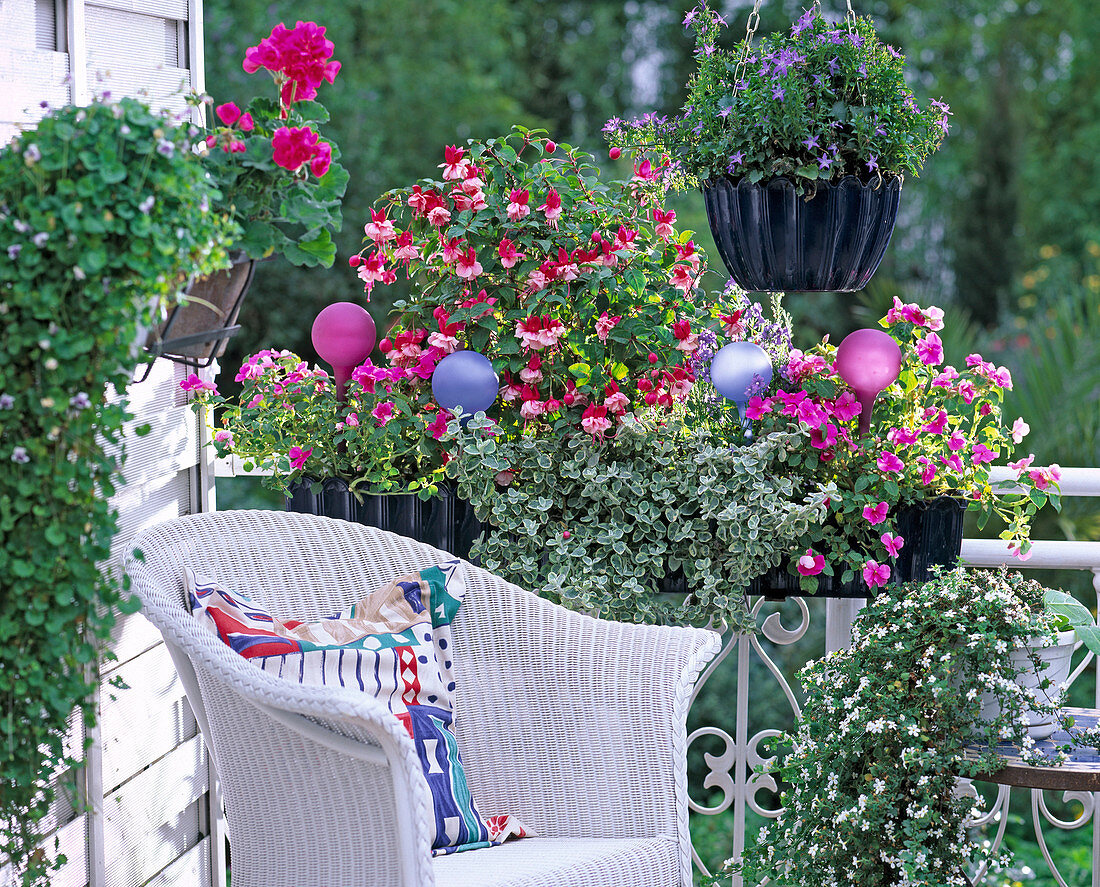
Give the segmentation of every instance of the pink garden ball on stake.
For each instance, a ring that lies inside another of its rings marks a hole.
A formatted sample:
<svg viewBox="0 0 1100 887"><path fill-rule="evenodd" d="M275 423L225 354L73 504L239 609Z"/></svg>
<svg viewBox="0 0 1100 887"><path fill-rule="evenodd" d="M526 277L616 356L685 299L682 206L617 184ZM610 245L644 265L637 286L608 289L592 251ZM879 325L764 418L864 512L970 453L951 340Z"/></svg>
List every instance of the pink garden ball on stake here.
<svg viewBox="0 0 1100 887"><path fill-rule="evenodd" d="M374 322L369 313L360 305L350 302L338 302L327 306L319 312L312 326L311 339L319 357L333 367L338 399L343 402L346 396L346 387L353 369L364 361L373 350L376 339L376 330Z"/></svg>
<svg viewBox="0 0 1100 887"><path fill-rule="evenodd" d="M901 369L902 357L900 348L893 338L883 331L874 329L860 329L849 334L838 347L834 366L837 373L851 388L862 407L859 424L859 432L861 436L869 431L874 398L898 378Z"/></svg>

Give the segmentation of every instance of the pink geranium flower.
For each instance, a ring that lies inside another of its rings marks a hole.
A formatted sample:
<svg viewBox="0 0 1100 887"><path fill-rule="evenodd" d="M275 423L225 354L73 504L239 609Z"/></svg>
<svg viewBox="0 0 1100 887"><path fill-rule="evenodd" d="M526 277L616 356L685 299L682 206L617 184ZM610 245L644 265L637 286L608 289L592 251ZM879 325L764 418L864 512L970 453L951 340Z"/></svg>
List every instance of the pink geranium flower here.
<svg viewBox="0 0 1100 887"><path fill-rule="evenodd" d="M302 468L313 452L313 448L305 449L297 446L293 446L289 449L288 456L292 470L298 470Z"/></svg>
<svg viewBox="0 0 1100 887"><path fill-rule="evenodd" d="M889 505L885 502L880 502L875 506L865 505L862 512L863 517L872 525L876 525L882 523L886 518L889 511Z"/></svg>
<svg viewBox="0 0 1100 887"><path fill-rule="evenodd" d="M890 578L891 572L891 568L885 564L880 564L873 560L869 560L864 563L862 573L863 579L869 589L885 586Z"/></svg>
<svg viewBox="0 0 1100 887"><path fill-rule="evenodd" d="M234 102L228 102L216 107L215 112L221 122L227 126L231 126L240 120L242 113L239 107Z"/></svg>
<svg viewBox="0 0 1100 887"><path fill-rule="evenodd" d="M295 28L288 29L281 23L276 25L269 36L257 45L246 50L243 68L247 73L253 73L262 67L285 77L281 89L281 100L284 105L314 99L321 82L333 83L341 65L338 61L330 61L334 48L333 43L325 38L326 29L312 22L297 21Z"/></svg>
<svg viewBox="0 0 1100 887"><path fill-rule="evenodd" d="M886 532L881 535L880 539L883 544L891 556L895 558L899 555L905 541L903 537Z"/></svg>
<svg viewBox="0 0 1100 887"><path fill-rule="evenodd" d="M825 560L823 556L815 553L813 549L808 548L804 554L799 559L796 566L798 573L804 576L811 576L820 574L823 571Z"/></svg>

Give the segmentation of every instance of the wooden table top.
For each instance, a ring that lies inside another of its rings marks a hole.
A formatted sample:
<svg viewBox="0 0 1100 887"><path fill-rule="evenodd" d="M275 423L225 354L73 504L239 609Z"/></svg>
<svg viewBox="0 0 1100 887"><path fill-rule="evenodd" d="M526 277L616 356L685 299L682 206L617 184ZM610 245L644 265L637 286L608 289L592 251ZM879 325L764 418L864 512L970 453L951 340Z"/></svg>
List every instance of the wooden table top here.
<svg viewBox="0 0 1100 887"><path fill-rule="evenodd" d="M1013 786L1064 791L1100 791L1100 750L1095 747L1075 748L1069 754L1069 758L1063 765L1033 766L1021 762L1019 748L1012 743L1002 743L994 747L994 751L1005 759L1005 766L996 772L977 779ZM1096 727L1100 721L1100 710L1066 707L1062 712L1074 718L1073 732ZM1063 730L1057 730L1050 738L1036 742L1036 747L1054 761L1056 746L1069 744L1071 735ZM984 748L975 744L967 747L965 757L971 760L979 758Z"/></svg>

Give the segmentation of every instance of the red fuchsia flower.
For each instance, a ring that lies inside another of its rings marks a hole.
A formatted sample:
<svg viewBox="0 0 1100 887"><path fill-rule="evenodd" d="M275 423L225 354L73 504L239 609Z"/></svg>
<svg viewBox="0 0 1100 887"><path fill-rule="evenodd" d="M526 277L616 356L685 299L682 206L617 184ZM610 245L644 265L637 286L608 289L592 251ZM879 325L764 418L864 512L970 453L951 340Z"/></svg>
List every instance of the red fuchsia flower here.
<svg viewBox="0 0 1100 887"><path fill-rule="evenodd" d="M977 443L972 448L972 458L976 464L981 464L990 463L996 459L998 452L990 449L985 444Z"/></svg>
<svg viewBox="0 0 1100 887"><path fill-rule="evenodd" d="M315 156L317 152L318 136L306 125L305 127L281 127L275 131L272 139L273 159L275 163L291 171L296 171Z"/></svg>
<svg viewBox="0 0 1100 887"><path fill-rule="evenodd" d="M745 328L741 309L737 309L728 315L720 315L719 319L723 326L723 331L726 336L730 338L740 337L744 334Z"/></svg>
<svg viewBox="0 0 1100 887"><path fill-rule="evenodd" d="M440 440L447 431L448 421L451 415L447 410L440 409L435 415L432 421L426 425L426 430L434 440Z"/></svg>
<svg viewBox="0 0 1100 887"><path fill-rule="evenodd" d="M873 526L882 523L887 517L889 510L889 505L885 502L880 502L875 506L865 505L862 514L865 519Z"/></svg>
<svg viewBox="0 0 1100 887"><path fill-rule="evenodd" d="M746 408L745 417L751 420L757 420L766 414L772 412L772 401L768 398L763 398L757 395L750 399Z"/></svg>
<svg viewBox="0 0 1100 887"><path fill-rule="evenodd" d="M887 472L893 472L900 475L904 469L904 462L894 454L889 452L884 451L878 457L876 464L880 471Z"/></svg>
<svg viewBox="0 0 1100 887"><path fill-rule="evenodd" d="M696 278L690 266L683 264L675 264L669 276L669 283L676 288L682 291L685 295L695 288L696 284Z"/></svg>
<svg viewBox="0 0 1100 887"><path fill-rule="evenodd" d="M513 267L527 255L518 252L511 240L505 237L501 241L498 247L498 255L504 268L509 269Z"/></svg>
<svg viewBox="0 0 1100 887"><path fill-rule="evenodd" d="M895 558L899 556L901 550L904 545L905 538L887 532L882 534L880 540L886 548L890 555Z"/></svg>
<svg viewBox="0 0 1100 887"><path fill-rule="evenodd" d="M529 294L536 293L546 288L549 284L549 280L543 270L541 268L532 270L528 276L525 288L525 292Z"/></svg>
<svg viewBox="0 0 1100 887"><path fill-rule="evenodd" d="M454 189L451 194L457 211L469 210L475 212L487 208L484 193L477 187L469 188L465 181L462 186Z"/></svg>
<svg viewBox="0 0 1100 887"><path fill-rule="evenodd" d="M918 356L923 364L931 366L942 364L944 356L941 338L935 333L929 333L927 336L917 342L916 348Z"/></svg>
<svg viewBox="0 0 1100 887"><path fill-rule="evenodd" d="M246 50L243 68L247 73L253 73L261 68L271 71L281 85L281 100L285 107L296 101L312 100L316 95L318 86L325 81L332 84L341 66L338 61L330 61L334 48L333 43L325 38L325 28L311 22L298 21L293 29L288 29L281 23L275 26L270 35L257 45Z"/></svg>
<svg viewBox="0 0 1100 887"><path fill-rule="evenodd" d="M358 270L357 275L364 283L365 292L370 293L375 283L386 282L386 270L383 253L376 251L365 257Z"/></svg>
<svg viewBox="0 0 1100 887"><path fill-rule="evenodd" d="M824 568L825 560L823 556L815 553L812 548L808 548L804 554L799 559L796 566L798 573L804 576L812 576L820 574Z"/></svg>
<svg viewBox="0 0 1100 887"><path fill-rule="evenodd" d="M442 245L441 256L444 262L448 264L456 262L461 255L466 243L460 238L456 237L448 240L443 238Z"/></svg>
<svg viewBox="0 0 1100 887"><path fill-rule="evenodd" d="M677 256L677 261L686 263L691 267L694 272L698 273L700 268L702 259L693 241L690 241L685 245L674 244L675 251ZM740 310L736 313L740 316Z"/></svg>
<svg viewBox="0 0 1100 887"><path fill-rule="evenodd" d="M469 160L465 158L465 149L454 146L447 146L444 151L445 157L444 162L438 166L444 170L443 179L447 181L464 180Z"/></svg>
<svg viewBox="0 0 1100 887"><path fill-rule="evenodd" d="M690 320L684 319L673 322L673 335L678 341L675 347L686 354L693 353L698 347L699 339L698 335L692 332Z"/></svg>
<svg viewBox="0 0 1100 887"><path fill-rule="evenodd" d="M449 354L455 351L458 345L457 334L464 329L465 323L449 323L449 314L441 306L432 311L439 324L439 330L428 335L427 343L430 347L438 349L444 355Z"/></svg>
<svg viewBox="0 0 1100 887"><path fill-rule="evenodd" d="M947 427L947 413L943 410L936 411L932 407L925 410L925 418L930 420L921 428L924 433L943 434Z"/></svg>
<svg viewBox="0 0 1100 887"><path fill-rule="evenodd" d="M371 219L364 227L364 234L377 244L381 244L397 237L393 221L389 220L384 209L377 212L372 208L370 211Z"/></svg>
<svg viewBox="0 0 1100 887"><path fill-rule="evenodd" d="M457 261L456 268L456 272L457 276L466 280L470 280L483 272L483 266L478 262L475 249L471 247L461 254Z"/></svg>
<svg viewBox="0 0 1100 887"><path fill-rule="evenodd" d="M862 574L864 581L869 589L885 586L890 578L891 572L891 568L885 564L878 564L876 561L868 559L863 566Z"/></svg>
<svg viewBox="0 0 1100 887"><path fill-rule="evenodd" d="M612 427L612 423L607 417L608 407L601 405L592 404L586 408L582 415L581 425L584 431L596 438L601 438Z"/></svg>
<svg viewBox="0 0 1100 887"><path fill-rule="evenodd" d="M522 404L520 410L521 418L526 421L530 421L544 415L545 411L545 406L541 400L538 391L530 386L524 386L521 393Z"/></svg>
<svg viewBox="0 0 1100 887"><path fill-rule="evenodd" d="M288 456L292 470L300 470L305 464L313 452L313 448L305 449L297 446L293 446L289 449Z"/></svg>
<svg viewBox="0 0 1100 887"><path fill-rule="evenodd" d="M239 121L242 115L240 108L234 102L228 102L216 107L215 112L221 122L227 126L231 126Z"/></svg>
<svg viewBox="0 0 1100 887"><path fill-rule="evenodd" d="M622 320L622 316L611 316L605 310L596 321L596 333L600 342L606 343L611 330Z"/></svg>
<svg viewBox="0 0 1100 887"><path fill-rule="evenodd" d="M409 231L404 231L397 235L395 244L396 248L393 253L392 260L399 261L407 266L409 262L420 258L420 254L417 248L413 243L413 234Z"/></svg>
<svg viewBox="0 0 1100 887"><path fill-rule="evenodd" d="M661 239L667 241L672 239L675 235L675 231L673 227L676 217L675 211L670 210L666 212L655 206L652 211L652 218L656 224L655 231L656 235Z"/></svg>
<svg viewBox="0 0 1100 887"><path fill-rule="evenodd" d="M621 250L633 250L635 241L638 235L638 231L620 225L616 234L613 247L616 251Z"/></svg>
<svg viewBox="0 0 1100 887"><path fill-rule="evenodd" d="M1020 444L1025 436L1030 432L1030 426L1021 418L1017 418L1013 424L1010 434L1014 444Z"/></svg>
<svg viewBox="0 0 1100 887"><path fill-rule="evenodd" d="M520 372L520 379L529 385L537 385L543 378L541 357L536 353L531 355L531 357L527 364Z"/></svg>
<svg viewBox="0 0 1100 887"><path fill-rule="evenodd" d="M529 204L529 191L525 189L512 189L509 194L509 203L507 207L507 213L508 219L512 222L516 222L524 218L530 214L531 210Z"/></svg>
<svg viewBox="0 0 1100 887"><path fill-rule="evenodd" d="M371 413L377 422L379 427L385 426L393 417L395 404L391 401L380 401L374 408Z"/></svg>
<svg viewBox="0 0 1100 887"><path fill-rule="evenodd" d="M921 477L922 484L927 485L931 483L935 478L937 473L937 469L934 463L926 456L919 456L916 461L923 466Z"/></svg>
<svg viewBox="0 0 1100 887"><path fill-rule="evenodd" d="M559 320L553 319L548 315L529 317L517 323L515 336L520 339L523 347L533 350L540 350L547 347L554 347L565 333L565 327Z"/></svg>
<svg viewBox="0 0 1100 887"><path fill-rule="evenodd" d="M614 380L605 387L605 398L603 404L609 412L615 415L620 415L625 413L630 404L630 400L628 396L620 390L618 385Z"/></svg>
<svg viewBox="0 0 1100 887"><path fill-rule="evenodd" d="M547 223L553 228L557 229L559 220L562 212L562 205L560 196L554 188L550 188L547 195L545 203L537 208L545 213Z"/></svg>
<svg viewBox="0 0 1100 887"><path fill-rule="evenodd" d="M558 260L554 265L554 275L557 279L568 282L578 279L580 275L579 265L566 253L564 249L559 247Z"/></svg>
<svg viewBox="0 0 1100 887"><path fill-rule="evenodd" d="M634 165L634 178L639 182L643 183L652 181L659 177L662 167L654 167L649 159L644 159L639 163Z"/></svg>
<svg viewBox="0 0 1100 887"><path fill-rule="evenodd" d="M217 394L217 388L216 384L202 380L197 374L191 372L180 384L180 388L185 391L190 391L194 390L201 391L208 391Z"/></svg>
<svg viewBox="0 0 1100 887"><path fill-rule="evenodd" d="M449 222L451 217L451 213L445 202L444 198L432 190L426 194L425 204L426 208L426 216L429 223L434 227L441 227Z"/></svg>
<svg viewBox="0 0 1100 887"><path fill-rule="evenodd" d="M1041 491L1045 491L1061 480L1061 472L1060 467L1057 463L1053 463L1049 466L1044 468L1036 468L1028 471L1028 475L1036 487Z"/></svg>
<svg viewBox="0 0 1100 887"><path fill-rule="evenodd" d="M426 215L428 211L429 194L435 192L423 192L419 185L414 185L410 194L406 201L408 206L412 209L415 214Z"/></svg>

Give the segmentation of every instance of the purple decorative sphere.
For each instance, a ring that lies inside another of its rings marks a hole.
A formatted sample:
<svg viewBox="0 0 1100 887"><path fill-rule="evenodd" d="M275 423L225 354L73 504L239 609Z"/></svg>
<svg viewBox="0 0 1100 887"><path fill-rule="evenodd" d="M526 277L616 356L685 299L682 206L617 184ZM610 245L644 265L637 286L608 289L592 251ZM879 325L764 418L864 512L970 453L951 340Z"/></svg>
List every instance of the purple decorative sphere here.
<svg viewBox="0 0 1100 887"><path fill-rule="evenodd" d="M876 396L898 378L901 369L902 357L900 348L893 338L883 331L875 329L859 329L848 335L838 347L834 366L839 376L851 387L862 407L859 425L860 434L866 434L870 426L872 408Z"/></svg>

